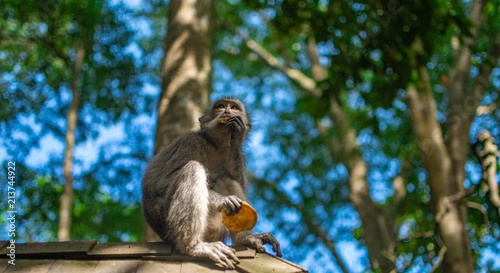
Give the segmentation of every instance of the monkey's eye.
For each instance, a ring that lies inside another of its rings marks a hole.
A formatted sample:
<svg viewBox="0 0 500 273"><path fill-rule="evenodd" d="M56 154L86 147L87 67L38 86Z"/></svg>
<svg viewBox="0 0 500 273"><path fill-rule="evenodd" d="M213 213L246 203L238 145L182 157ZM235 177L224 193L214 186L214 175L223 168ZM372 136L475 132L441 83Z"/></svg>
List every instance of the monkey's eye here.
<svg viewBox="0 0 500 273"><path fill-rule="evenodd" d="M216 108L224 108L226 107L222 104L220 104L215 107Z"/></svg>
<svg viewBox="0 0 500 273"><path fill-rule="evenodd" d="M236 106L234 105L230 107L232 108L231 109L235 110L239 110L240 109Z"/></svg>

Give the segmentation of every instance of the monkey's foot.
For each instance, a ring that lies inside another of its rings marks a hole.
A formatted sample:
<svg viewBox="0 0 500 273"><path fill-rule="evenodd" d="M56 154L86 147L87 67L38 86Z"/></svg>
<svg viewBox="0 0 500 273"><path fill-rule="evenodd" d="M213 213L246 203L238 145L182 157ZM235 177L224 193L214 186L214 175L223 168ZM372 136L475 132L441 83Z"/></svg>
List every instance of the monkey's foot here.
<svg viewBox="0 0 500 273"><path fill-rule="evenodd" d="M256 234L250 235L244 239L241 243L251 248L255 249L259 252L265 252L266 250L264 246L262 245L267 244L268 244L272 246L272 250L277 254L275 255L282 258L282 254L279 243L272 234L268 233L263 233L261 234Z"/></svg>
<svg viewBox="0 0 500 273"><path fill-rule="evenodd" d="M227 269L235 269L235 264L238 264L240 262L238 258L235 253L236 252L234 249L227 246L221 242L213 242L209 243L205 242L201 242L189 250L188 249L188 254L192 256L201 257L208 257L217 264Z"/></svg>

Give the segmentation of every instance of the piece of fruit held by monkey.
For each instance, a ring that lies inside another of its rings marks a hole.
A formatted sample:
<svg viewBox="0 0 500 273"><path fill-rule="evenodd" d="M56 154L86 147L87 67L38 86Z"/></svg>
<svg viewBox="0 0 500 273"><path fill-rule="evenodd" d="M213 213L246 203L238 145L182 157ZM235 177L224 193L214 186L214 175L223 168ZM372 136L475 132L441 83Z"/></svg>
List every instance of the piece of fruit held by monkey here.
<svg viewBox="0 0 500 273"><path fill-rule="evenodd" d="M153 229L163 240L172 244L182 253L193 256L208 257L216 263L225 268L234 269L239 260L235 254L235 250L222 243L230 236L234 244L250 246L260 252L265 252L264 244L270 244L278 257L282 256L279 243L271 233L254 234L250 231L231 232L223 225L220 212L223 208L228 215L233 215L241 209L242 201L246 200L247 181L245 175L245 164L242 146L250 127L250 121L243 104L239 100L226 98L218 100L199 119L201 128L178 139L154 156L148 166L142 182L143 202L143 212L147 221Z"/></svg>

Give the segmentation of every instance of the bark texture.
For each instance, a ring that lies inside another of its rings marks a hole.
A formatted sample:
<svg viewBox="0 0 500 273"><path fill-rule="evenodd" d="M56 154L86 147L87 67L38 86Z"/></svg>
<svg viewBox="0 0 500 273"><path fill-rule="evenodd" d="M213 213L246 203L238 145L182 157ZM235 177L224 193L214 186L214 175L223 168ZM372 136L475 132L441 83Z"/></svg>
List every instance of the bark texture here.
<svg viewBox="0 0 500 273"><path fill-rule="evenodd" d="M73 152L75 145L75 131L77 123L77 116L79 105L78 76L81 69L85 53L83 46L79 46L76 50L76 59L72 70L71 77L70 87L72 95L72 98L67 117L67 130L65 138L65 146L63 168L63 175L65 183L63 193L61 196L59 216L58 235L58 241L69 241L70 239L71 220L73 197L73 177L72 173L73 159Z"/></svg>
<svg viewBox="0 0 500 273"><path fill-rule="evenodd" d="M213 40L212 36L212 5L210 0L171 0L169 6L165 53L162 68L162 74L161 93L158 104L158 119L155 136L154 154L157 153L177 138L190 130L195 130L199 128L198 119L209 103L209 95L211 87L211 52ZM159 241L158 237L146 223L143 237L144 241Z"/></svg>
<svg viewBox="0 0 500 273"><path fill-rule="evenodd" d="M169 8L165 55L162 70L162 89L158 106L158 122L155 137L155 154L173 140L188 131L199 128L198 119L201 115L204 108L208 106L211 74L212 21L211 16L212 11L211 0L175 0L169 2Z"/></svg>

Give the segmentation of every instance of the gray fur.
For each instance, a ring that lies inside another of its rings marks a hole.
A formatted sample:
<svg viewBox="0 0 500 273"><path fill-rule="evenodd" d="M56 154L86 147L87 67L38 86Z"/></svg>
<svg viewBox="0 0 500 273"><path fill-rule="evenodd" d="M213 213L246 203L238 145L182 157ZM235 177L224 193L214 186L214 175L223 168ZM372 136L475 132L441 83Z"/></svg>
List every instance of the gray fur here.
<svg viewBox="0 0 500 273"><path fill-rule="evenodd" d="M201 130L183 136L161 151L151 160L144 176L142 184L143 192L143 213L148 223L164 241L174 244L179 251L188 255L208 257L225 268L234 268L234 264L239 262L232 249L223 244L227 237L231 236L235 244L246 245L261 251L265 251L263 244L271 244L277 255L281 257L280 245L270 233L253 235L250 231L231 234L222 223L220 210L224 208L231 214L236 213L241 207L242 200L246 200L247 181L245 175L245 165L242 146L250 127L249 119L242 103L234 99L219 99L200 119ZM222 116L237 117L231 119L224 125L217 120Z"/></svg>

